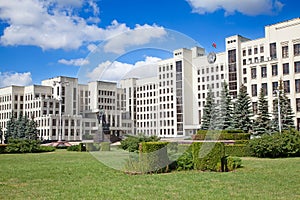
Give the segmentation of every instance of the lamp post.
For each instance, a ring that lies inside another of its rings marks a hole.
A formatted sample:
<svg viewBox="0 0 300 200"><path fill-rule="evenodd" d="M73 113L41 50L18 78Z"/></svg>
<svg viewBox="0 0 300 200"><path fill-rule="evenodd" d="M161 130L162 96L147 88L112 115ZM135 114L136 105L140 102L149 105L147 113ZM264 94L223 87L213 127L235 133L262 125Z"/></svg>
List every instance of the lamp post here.
<svg viewBox="0 0 300 200"><path fill-rule="evenodd" d="M278 103L277 107L278 105L278 120L279 132L281 135L281 114L280 99L280 91L278 90L274 90L274 92L276 92L278 100L277 104Z"/></svg>
<svg viewBox="0 0 300 200"><path fill-rule="evenodd" d="M59 142L62 141L62 99L63 101L62 96L62 86L64 85L68 85L69 82L65 81L54 81L53 83L54 87L55 85L59 85L59 94L58 98L59 104L59 127L60 127L59 131L58 140Z"/></svg>

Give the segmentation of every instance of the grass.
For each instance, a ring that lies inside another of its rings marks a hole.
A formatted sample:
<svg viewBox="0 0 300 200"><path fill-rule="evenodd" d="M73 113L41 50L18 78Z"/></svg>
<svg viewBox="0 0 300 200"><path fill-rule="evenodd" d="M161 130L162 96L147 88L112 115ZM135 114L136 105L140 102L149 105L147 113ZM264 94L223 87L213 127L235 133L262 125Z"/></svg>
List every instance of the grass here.
<svg viewBox="0 0 300 200"><path fill-rule="evenodd" d="M55 152L36 154L4 154L0 155L0 199L300 199L300 158L272 159L243 158L243 167L234 172L224 173L216 173L192 171L186 172L176 172L165 174L143 175L127 175L122 172L107 167L101 163L90 154L85 152L68 152L64 150L60 150Z"/></svg>

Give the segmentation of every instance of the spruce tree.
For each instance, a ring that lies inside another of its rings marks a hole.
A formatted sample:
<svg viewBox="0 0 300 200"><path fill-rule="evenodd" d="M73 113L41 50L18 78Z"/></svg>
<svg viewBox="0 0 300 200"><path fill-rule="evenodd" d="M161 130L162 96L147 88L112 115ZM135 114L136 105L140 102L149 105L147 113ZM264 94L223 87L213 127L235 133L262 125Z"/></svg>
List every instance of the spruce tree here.
<svg viewBox="0 0 300 200"><path fill-rule="evenodd" d="M37 124L34 120L34 118L30 119L32 120L27 120L26 126L26 130L25 132L26 138L32 140L36 140L38 139L38 135Z"/></svg>
<svg viewBox="0 0 300 200"><path fill-rule="evenodd" d="M217 129L222 130L226 130L233 129L233 122L232 118L233 108L230 94L229 93L228 84L224 81L222 88L218 115L217 120Z"/></svg>
<svg viewBox="0 0 300 200"><path fill-rule="evenodd" d="M268 102L266 99L262 88L261 88L258 101L258 110L257 117L254 121L253 132L254 135L259 136L257 135L262 135L266 133L270 133L271 129L271 123L270 116L268 110Z"/></svg>
<svg viewBox="0 0 300 200"><path fill-rule="evenodd" d="M15 119L14 120L12 113L10 119L7 123L5 135L5 143L9 143L8 142L9 139L13 139L17 138L16 126Z"/></svg>
<svg viewBox="0 0 300 200"><path fill-rule="evenodd" d="M17 136L19 139L23 139L25 138L25 134L27 121L28 120L26 116L25 118L22 114L22 111L21 113L20 111L19 116L16 122Z"/></svg>
<svg viewBox="0 0 300 200"><path fill-rule="evenodd" d="M278 89L279 95L280 116L281 120L281 130L288 130L291 128L295 128L294 122L293 117L294 119L294 114L291 108L290 100L288 98L284 92L282 80L280 80ZM277 95L273 102L273 109L272 128L273 132L275 132L279 131L279 127L278 110L278 95Z"/></svg>
<svg viewBox="0 0 300 200"><path fill-rule="evenodd" d="M238 94L235 106L235 110L233 120L234 118L234 124L236 129L239 129L244 131L245 132L250 132L248 131L252 130L252 122L251 117L253 116L251 106L251 100L247 92L247 88L243 85L242 85L239 90L239 94Z"/></svg>
<svg viewBox="0 0 300 200"><path fill-rule="evenodd" d="M210 130L215 129L215 124L217 115L216 105L215 103L213 94L211 89L210 89L207 95L205 105L203 109L203 115L202 119L201 128L203 130Z"/></svg>

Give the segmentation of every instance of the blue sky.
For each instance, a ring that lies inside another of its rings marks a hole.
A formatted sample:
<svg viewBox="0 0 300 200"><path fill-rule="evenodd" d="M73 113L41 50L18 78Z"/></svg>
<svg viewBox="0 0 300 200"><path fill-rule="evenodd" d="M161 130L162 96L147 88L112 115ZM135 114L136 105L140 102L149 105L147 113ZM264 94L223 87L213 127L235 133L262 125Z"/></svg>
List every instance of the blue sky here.
<svg viewBox="0 0 300 200"><path fill-rule="evenodd" d="M160 59L169 58L174 47L190 47L194 44L200 45L208 51L224 51L224 38L237 34L253 39L264 37L264 26L295 18L300 17L299 8L300 4L298 0L126 0L28 0L24 1L14 0L0 0L0 88L11 84L20 85L40 84L41 80L61 75L76 77L80 77L82 81L89 81L104 77L108 80L117 80L133 69L148 65L152 65ZM213 49L212 45L214 41L217 45L217 49Z"/></svg>

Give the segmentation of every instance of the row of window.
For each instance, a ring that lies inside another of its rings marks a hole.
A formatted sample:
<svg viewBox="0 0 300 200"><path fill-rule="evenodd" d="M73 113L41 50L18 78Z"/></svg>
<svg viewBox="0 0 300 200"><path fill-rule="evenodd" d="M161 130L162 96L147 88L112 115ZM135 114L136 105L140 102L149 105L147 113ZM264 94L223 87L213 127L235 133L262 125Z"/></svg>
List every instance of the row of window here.
<svg viewBox="0 0 300 200"><path fill-rule="evenodd" d="M206 80L205 77L200 77L202 78L198 77L198 83L200 83L202 79L202 82L212 81L222 79L220 80L224 79L224 74L221 74L220 77L218 73L217 75L206 76Z"/></svg>
<svg viewBox="0 0 300 200"><path fill-rule="evenodd" d="M215 66L215 67L208 68L207 66L206 71L205 73L205 69L203 67L201 71L200 71L200 69L197 70L197 74L200 75L202 74L203 75L206 73L206 74L210 73L219 72L219 66ZM220 65L220 71L224 71L224 66L222 65ZM203 72L201 73L199 72Z"/></svg>
<svg viewBox="0 0 300 200"><path fill-rule="evenodd" d="M159 72L170 71L168 70L173 70L173 65L171 64L169 65L163 66L159 66Z"/></svg>
<svg viewBox="0 0 300 200"><path fill-rule="evenodd" d="M291 72L290 71L289 63L284 63L283 65L282 63L283 75L287 75ZM277 76L278 74L278 66L279 65L275 64L273 65L272 66L272 76ZM262 78L266 78L267 76L267 68L266 66L262 66L261 69L261 76ZM256 67L252 67L251 70L251 77L252 79L256 79L257 77L257 69ZM300 73L300 62L298 61L299 62L294 62L294 72L296 73ZM247 69L245 68L243 68L243 74L247 74Z"/></svg>

